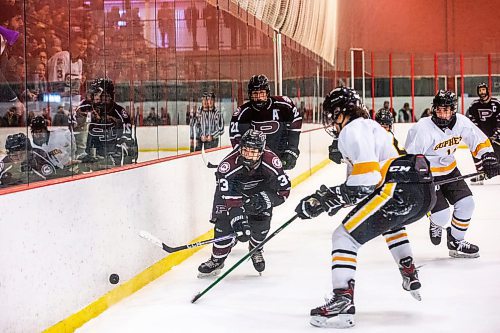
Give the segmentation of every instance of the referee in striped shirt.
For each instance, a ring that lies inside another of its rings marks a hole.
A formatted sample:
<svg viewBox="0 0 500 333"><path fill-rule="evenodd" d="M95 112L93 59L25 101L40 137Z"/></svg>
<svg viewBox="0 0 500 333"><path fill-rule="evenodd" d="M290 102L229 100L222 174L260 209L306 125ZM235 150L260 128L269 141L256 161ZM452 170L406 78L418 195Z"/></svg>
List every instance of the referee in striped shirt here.
<svg viewBox="0 0 500 333"><path fill-rule="evenodd" d="M216 148L219 144L219 138L224 132L224 120L220 111L215 106L215 94L212 92L205 92L202 96L202 106L199 107L191 122L191 141L196 144L194 150L198 151L202 149L202 145L204 145L205 149Z"/></svg>

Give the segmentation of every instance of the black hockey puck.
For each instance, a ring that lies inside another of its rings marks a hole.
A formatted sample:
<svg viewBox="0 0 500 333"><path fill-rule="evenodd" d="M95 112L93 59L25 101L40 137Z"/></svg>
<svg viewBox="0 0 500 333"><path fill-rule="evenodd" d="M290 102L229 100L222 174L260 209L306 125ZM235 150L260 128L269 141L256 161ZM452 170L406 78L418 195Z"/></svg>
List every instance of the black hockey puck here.
<svg viewBox="0 0 500 333"><path fill-rule="evenodd" d="M114 273L109 276L109 280L111 284L117 284L119 281L119 275Z"/></svg>

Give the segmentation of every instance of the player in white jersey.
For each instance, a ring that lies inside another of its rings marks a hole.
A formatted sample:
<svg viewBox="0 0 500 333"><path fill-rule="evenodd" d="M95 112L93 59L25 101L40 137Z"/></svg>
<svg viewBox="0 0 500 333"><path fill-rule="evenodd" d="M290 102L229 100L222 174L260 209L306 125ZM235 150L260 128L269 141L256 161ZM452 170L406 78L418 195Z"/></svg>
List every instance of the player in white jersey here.
<svg viewBox="0 0 500 333"><path fill-rule="evenodd" d="M48 130L46 120L41 116L36 116L31 123L31 130L34 146L39 148L45 151L52 165L62 171L58 171L58 176L69 176L78 173L78 161L75 160L76 147L74 137L68 129L59 129L50 131Z"/></svg>
<svg viewBox="0 0 500 333"><path fill-rule="evenodd" d="M460 175L454 153L462 140L468 146L474 157L482 160L483 170L489 178L498 175L498 163L489 139L466 117L460 114L456 114L456 97L453 92L440 90L433 99L432 110L432 116L423 118L409 130L405 146L407 153L424 154L431 163L431 171L436 180L449 179ZM465 234L469 226L474 208L474 203L471 192L464 179L439 186L437 193L437 201L430 214L430 237L433 244L438 245L441 240L442 229L449 221L449 205L453 205L453 212L451 222L451 227L447 227L447 246L451 257L479 257L479 247L464 240Z"/></svg>
<svg viewBox="0 0 500 333"><path fill-rule="evenodd" d="M351 167L346 182L338 186L328 187L324 185L315 193L301 200L295 211L301 219L310 219L326 211L331 216L337 213L342 207L355 206L332 235L332 274L333 296L326 304L311 310L311 324L315 326L344 328L353 326L355 310L353 299L357 252L362 245L383 233L400 228L421 218L434 205L435 195L429 163L423 155L408 155L400 156L392 143L392 136L374 121L370 119L357 93L349 88L341 87L335 89L327 95L323 105L323 121L328 133L339 135L338 146L343 158ZM399 262L404 289L411 292L421 287L417 277L417 272L411 256L407 256ZM390 246L406 239L406 233L397 232L386 239Z"/></svg>

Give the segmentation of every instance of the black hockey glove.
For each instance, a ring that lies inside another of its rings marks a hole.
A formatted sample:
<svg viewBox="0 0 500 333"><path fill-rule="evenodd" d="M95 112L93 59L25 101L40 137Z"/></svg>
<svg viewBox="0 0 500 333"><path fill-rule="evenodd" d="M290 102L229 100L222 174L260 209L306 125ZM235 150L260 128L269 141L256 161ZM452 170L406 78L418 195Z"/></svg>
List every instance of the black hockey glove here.
<svg viewBox="0 0 500 333"><path fill-rule="evenodd" d="M328 213L329 217L335 215L340 209L344 207L349 203L349 199L346 192L342 190L342 185L336 186L330 188L322 184L320 188L314 195L320 203L324 211Z"/></svg>
<svg viewBox="0 0 500 333"><path fill-rule="evenodd" d="M482 155L482 164L483 170L487 178L492 178L498 175L499 175L500 170L500 166L498 162L498 160L495 154L496 153L488 152Z"/></svg>
<svg viewBox="0 0 500 333"><path fill-rule="evenodd" d="M237 240L243 242L247 242L250 238L250 227L247 216L242 208L235 207L231 209L229 213L230 219L230 224L234 231L237 235Z"/></svg>
<svg viewBox="0 0 500 333"><path fill-rule="evenodd" d="M250 215L256 215L272 207L272 200L269 195L269 194L264 191L260 191L262 192L257 193L245 200L244 204L245 212Z"/></svg>
<svg viewBox="0 0 500 333"><path fill-rule="evenodd" d="M489 138L491 142L497 145L500 145L500 129L497 129L493 135Z"/></svg>
<svg viewBox="0 0 500 333"><path fill-rule="evenodd" d="M341 162L343 157L341 153L338 148L338 138L335 137L333 140L332 144L328 147L329 151L329 159L335 163L338 164L342 163Z"/></svg>
<svg viewBox="0 0 500 333"><path fill-rule="evenodd" d="M285 170L290 170L294 168L296 164L297 159L299 155L299 151L295 150L287 149L282 153L280 158L282 162L284 171Z"/></svg>
<svg viewBox="0 0 500 333"><path fill-rule="evenodd" d="M324 211L319 201L316 199L314 194L306 197L301 200L295 209L295 211L300 219L310 219L318 216Z"/></svg>

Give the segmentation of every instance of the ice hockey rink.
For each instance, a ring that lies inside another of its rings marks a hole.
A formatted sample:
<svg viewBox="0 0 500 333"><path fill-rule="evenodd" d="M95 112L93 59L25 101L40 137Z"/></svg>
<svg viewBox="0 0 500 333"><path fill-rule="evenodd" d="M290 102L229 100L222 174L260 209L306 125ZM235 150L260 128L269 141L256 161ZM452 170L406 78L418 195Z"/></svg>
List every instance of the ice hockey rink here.
<svg viewBox="0 0 500 333"><path fill-rule="evenodd" d="M331 290L330 267L331 234L349 210L345 209L332 218L325 214L313 220L306 221L296 220L265 245L266 270L260 277L249 260L243 263L194 304L189 303L193 296L207 287L215 279L197 279L197 266L209 257L211 247L207 246L185 261L139 291L111 307L76 331L80 333L119 332L249 332L311 332L322 329L309 326L309 309L323 304L325 295ZM409 226L408 232L422 284L422 301L418 302L402 289L400 274L382 237L376 238L361 248L358 257L355 294L356 313L356 326L349 330L356 332L500 332L500 317L497 312L500 308L500 206L500 176L480 186L471 186L475 198L476 208L466 239L480 247L480 259L453 259L448 256L445 237L439 246L431 245L428 236L428 222L425 218ZM289 200L275 210L272 226L273 231L294 215L294 207L301 198L311 193L323 183L332 186L341 183L345 177L343 169L332 163L293 189ZM468 150L461 149L457 152L458 164L463 174L475 171ZM247 244L239 243L226 261L225 271L245 255ZM144 246L155 246L145 241Z"/></svg>

